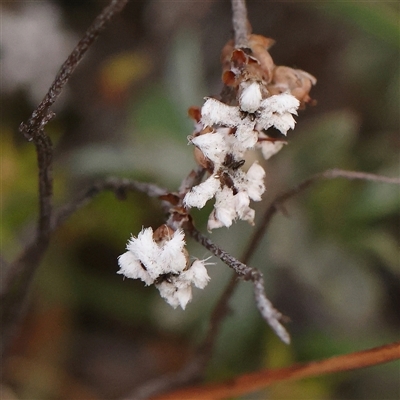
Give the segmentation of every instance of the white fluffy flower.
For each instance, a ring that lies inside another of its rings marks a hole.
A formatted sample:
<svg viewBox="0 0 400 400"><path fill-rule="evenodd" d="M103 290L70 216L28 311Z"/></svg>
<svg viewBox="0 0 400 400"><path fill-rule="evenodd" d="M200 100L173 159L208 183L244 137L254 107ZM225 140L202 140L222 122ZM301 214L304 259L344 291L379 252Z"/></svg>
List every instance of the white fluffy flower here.
<svg viewBox="0 0 400 400"><path fill-rule="evenodd" d="M237 128L235 135L236 139L237 139L238 143L232 146L236 154L237 153L236 149L240 151L245 149L249 149L254 147L258 140L258 133L254 130L252 125L249 126L245 124L240 124Z"/></svg>
<svg viewBox="0 0 400 400"><path fill-rule="evenodd" d="M211 175L207 180L191 189L184 198L184 206L202 208L210 198L215 197L214 208L208 220L208 230L224 226L229 227L237 218L253 223L254 217L254 210L249 207L250 200L260 201L265 189L264 181L265 171L258 163L254 163L246 173L241 169L246 151L260 145L266 158L278 151L283 145L281 141L274 144L264 144L263 137L268 138L262 131L273 126L286 135L287 131L294 128L295 122L293 117L300 103L295 97L287 93L271 96L262 100L261 86L256 82L242 82L240 87L239 106L230 106L212 98L206 99L201 111L201 123L206 127L212 127L213 132L197 136L190 139L193 144L213 163L213 170ZM259 144L260 138L263 143Z"/></svg>
<svg viewBox="0 0 400 400"><path fill-rule="evenodd" d="M161 296L174 308L180 306L184 310L187 304L192 298L192 284L201 289L203 289L208 283L210 279L205 266L205 261L195 260L189 269L176 276L172 275L160 283L156 284Z"/></svg>
<svg viewBox="0 0 400 400"><path fill-rule="evenodd" d="M258 109L246 116L240 111L239 107L229 106L215 99L208 98L202 108L202 121L205 126L222 125L222 126L235 127L241 132L241 136L247 137L245 131L251 136L254 130L259 131L273 126L286 135L287 131L294 128L295 122L293 115L297 115L297 110L300 104L299 100L287 92L282 94L271 96L261 101ZM254 144L250 142L242 144L250 149ZM252 87L251 84L247 90Z"/></svg>
<svg viewBox="0 0 400 400"><path fill-rule="evenodd" d="M261 201L261 195L264 193L265 189L264 179L265 175L265 170L257 163L259 162L254 162L252 166L249 169L246 175L247 181L247 186L246 191L249 197L254 201Z"/></svg>
<svg viewBox="0 0 400 400"><path fill-rule="evenodd" d="M160 276L164 274L173 273L177 274L184 270L187 264L187 256L184 250L185 243L184 238L184 233L180 230L175 231L172 237L165 241L160 245L154 241L152 228L146 228L141 231L137 237L132 237L127 245L127 252L121 255L118 260L120 268L119 274L122 274L129 278L140 279L148 285L152 284Z"/></svg>
<svg viewBox="0 0 400 400"><path fill-rule="evenodd" d="M243 191L239 191L235 196L235 209L238 216L241 220L247 221L251 224L255 223L254 222L254 219L255 211L249 207L250 202L250 198L247 192Z"/></svg>
<svg viewBox="0 0 400 400"><path fill-rule="evenodd" d="M215 193L215 200L214 209L209 218L208 223L208 230L210 230L224 226L229 227L237 218L253 224L255 212L249 206L251 198L254 201L261 201L261 196L265 190L265 186L264 182L265 172L263 168L255 161L246 174L240 170L235 171L229 176L234 186L236 194L231 187L224 186Z"/></svg>
<svg viewBox="0 0 400 400"><path fill-rule="evenodd" d="M231 188L225 187L223 189L217 192L215 198L216 198L214 206L214 214L215 220L220 221L222 225L228 227L232 225L233 220L235 220L237 216L234 196Z"/></svg>
<svg viewBox="0 0 400 400"><path fill-rule="evenodd" d="M203 208L207 201L211 199L219 189L221 185L220 181L212 174L207 180L196 186L192 188L192 190L186 194L183 201L185 206L190 207Z"/></svg>
<svg viewBox="0 0 400 400"><path fill-rule="evenodd" d="M197 287L203 289L207 284L210 279L205 268L206 260L196 260L188 269L188 256L185 246L184 235L183 231L179 230L174 231L165 225L158 228L154 234L152 228L147 228L142 230L137 237L132 237L127 246L128 251L120 256L118 260L120 268L118 273L133 279L141 279L146 285L155 284L159 291L161 296L173 307L181 306L183 310L192 298L192 292L191 285L193 284Z"/></svg>
<svg viewBox="0 0 400 400"><path fill-rule="evenodd" d="M256 121L256 129L258 130L267 129L272 126L281 131L286 136L288 129L294 129L295 125L295 121L292 115L297 115L297 110L300 104L299 100L290 94L286 93L272 96L262 101L260 111L261 109L260 115Z"/></svg>
<svg viewBox="0 0 400 400"><path fill-rule="evenodd" d="M263 155L266 160L268 159L280 151L286 143L287 142L280 141L270 142L266 141L261 144L261 148L262 152Z"/></svg>
<svg viewBox="0 0 400 400"><path fill-rule="evenodd" d="M197 136L189 140L202 151L204 155L215 163L222 163L224 159L225 155L229 149L228 143L225 139L225 133L217 131L209 133Z"/></svg>
<svg viewBox="0 0 400 400"><path fill-rule="evenodd" d="M241 119L240 111L238 107L229 106L215 99L211 98L207 98L207 99L202 107L201 112L202 117L201 119L202 123L206 126L213 126L214 124L227 126L231 127L235 127L240 123Z"/></svg>

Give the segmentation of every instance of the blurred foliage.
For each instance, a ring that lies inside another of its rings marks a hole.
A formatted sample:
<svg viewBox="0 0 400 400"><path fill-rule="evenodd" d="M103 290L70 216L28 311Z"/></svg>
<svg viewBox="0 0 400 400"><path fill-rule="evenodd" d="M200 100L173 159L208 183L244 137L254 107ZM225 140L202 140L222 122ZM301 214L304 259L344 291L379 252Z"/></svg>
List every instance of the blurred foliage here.
<svg viewBox="0 0 400 400"><path fill-rule="evenodd" d="M117 259L130 235L135 234L144 226L158 227L164 220L158 201L133 193L122 203L109 193L102 193L70 219L53 237L51 247L36 277L32 291L30 310L5 369L8 384L20 398L118 398L151 378L179 369L188 359L206 331L207 319L231 273L220 261L209 267L211 282L204 291L194 290L194 300L185 311L172 309L159 298L157 290L117 275ZM293 344L287 347L277 340L259 317L254 302L250 283L240 283L230 303L232 312L224 322L206 377L213 381L262 367L272 368L367 348L397 339L400 326L399 188L387 184L340 180L319 182L286 204L287 216L277 214L250 264L264 272L269 297L282 312L289 316ZM202 97L220 90L219 43L203 42L212 33L222 44L230 32L228 9L219 1L196 19L182 3L145 2L135 3L95 45L73 79L49 133L55 143L55 206L61 205L94 180L111 174L155 182L174 191L194 164L186 138L192 129L185 110L192 105L201 105ZM258 217L276 195L314 174L333 167L397 176L399 171L399 4L392 2L349 2L289 3L248 1L249 12L266 18L271 27L254 21L253 29L256 33L281 36L283 42L293 42L295 58L287 54L288 63L300 68L315 65L311 72L320 79L314 91L319 105L300 113L296 130L289 135L290 144L264 165L267 171L267 190L264 202L255 205ZM32 234L37 213L37 174L35 149L16 134L18 124L27 117L28 91L2 94L1 147L1 250L3 259L12 261ZM364 370L279 385L246 398L273 399L393 399L399 397L399 362ZM212 240L239 258L254 228L241 222L226 230L213 231ZM289 27L296 21L311 35L306 55ZM161 13L167 7L173 28L161 19L156 32L153 16L155 6ZM190 253L200 258L209 256L203 248L189 241ZM59 1L66 22L79 10ZM91 11L95 14L96 6L88 3L80 19L84 30ZM197 225L203 229L209 209L194 213ZM105 136L100 135L99 119L109 127ZM317 50L322 47L330 54L327 58ZM316 28L307 20L307 16L312 14Z"/></svg>

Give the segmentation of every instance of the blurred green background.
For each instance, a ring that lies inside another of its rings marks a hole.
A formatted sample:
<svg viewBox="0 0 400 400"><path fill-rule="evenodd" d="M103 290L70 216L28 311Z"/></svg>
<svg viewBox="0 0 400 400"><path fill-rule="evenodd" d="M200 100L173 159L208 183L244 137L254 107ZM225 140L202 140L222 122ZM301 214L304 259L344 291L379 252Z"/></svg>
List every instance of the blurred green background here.
<svg viewBox="0 0 400 400"><path fill-rule="evenodd" d="M118 201L111 193L102 194L74 216L55 234L32 287L30 309L5 367L4 393L22 399L112 399L125 395L150 379L179 369L189 360L207 328L209 315L232 272L221 261L208 268L212 282L202 291L194 290L194 298L185 311L172 309L160 298L156 289L117 275L117 257L124 252L127 239L145 226L157 227L165 220L158 201L139 194L130 194L126 201ZM400 327L399 188L388 184L339 180L318 183L286 204L287 215L277 214L250 264L264 272L268 297L291 321L288 325L293 343L287 347L275 337L256 311L250 283L240 283L231 302L232 312L225 322L206 376L213 381L265 367L279 367L372 347L398 340ZM46 129L55 146L55 205L61 205L97 179L111 175L150 181L174 191L194 164L191 147L186 143L193 126L186 113L189 106L202 104L203 98L221 90L219 52L231 35L231 14L229 1L131 1L89 51L54 108L58 116ZM270 52L276 64L304 69L319 79L311 95L319 103L300 112L296 129L289 133L289 145L263 165L267 171L265 201L256 204L256 222L273 198L311 175L334 167L394 176L399 174L400 7L398 2L270 2L248 1L249 18L254 32L277 40ZM11 262L32 235L37 214L37 177L35 148L16 131L43 97L63 61L106 2L73 2L60 1L1 3L1 40L1 259ZM400 397L399 361L368 369L276 385L267 391L246 397L250 399L395 399ZM237 258L245 248L253 228L241 221L230 228L213 231L212 240ZM210 207L195 214L197 226L204 231ZM190 253L200 258L208 257L207 251L189 240Z"/></svg>

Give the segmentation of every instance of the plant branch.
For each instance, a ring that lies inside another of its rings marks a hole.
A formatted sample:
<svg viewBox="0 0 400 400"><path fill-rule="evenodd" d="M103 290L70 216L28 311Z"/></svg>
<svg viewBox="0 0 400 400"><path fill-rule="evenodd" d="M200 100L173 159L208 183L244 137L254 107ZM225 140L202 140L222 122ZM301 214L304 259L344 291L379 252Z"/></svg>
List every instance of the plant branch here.
<svg viewBox="0 0 400 400"><path fill-rule="evenodd" d="M168 193L166 189L160 187L154 184L141 182L124 178L110 177L95 183L87 189L85 190L74 200L60 208L56 213L52 223L52 231L56 230L66 219L90 202L95 197L102 192L107 191L113 191L118 199L125 199L127 192L140 192L145 194L150 197L159 197Z"/></svg>
<svg viewBox="0 0 400 400"><path fill-rule="evenodd" d="M45 97L33 113L26 123L21 123L19 132L23 133L28 140L36 140L39 132L43 131L44 127L55 115L54 113L49 113L49 109L55 102L77 66L89 48L105 28L111 19L124 8L129 0L112 0L109 5L105 7L85 33L84 37L80 40L66 60L62 65Z"/></svg>
<svg viewBox="0 0 400 400"><path fill-rule="evenodd" d="M264 234L273 215L277 212L284 202L312 185L318 181L324 179L330 179L341 178L367 180L377 182L399 184L400 180L396 178L392 178L379 175L336 169L322 172L311 177L301 183L294 188L278 196L267 209L260 223L250 239L241 259L244 264L247 264L259 245ZM203 363L204 369L211 356L215 340L220 330L221 324L229 310L228 303L235 289L239 282L237 275L233 274L225 289L221 295L212 312L210 319L207 333L197 352Z"/></svg>
<svg viewBox="0 0 400 400"><path fill-rule="evenodd" d="M45 126L55 115L49 108L54 104L71 75L92 43L94 42L110 20L126 5L127 0L112 0L98 16L61 67L45 97L32 114L26 123L21 123L19 130L29 141L33 141L36 149L39 173L38 181L39 189L39 214L36 234L32 241L27 245L17 259L11 263L3 280L0 296L1 304L1 356L3 358L16 330L26 304L30 284L48 246L52 229L53 208L52 203L53 192L52 163L53 154L51 141L44 131Z"/></svg>
<svg viewBox="0 0 400 400"><path fill-rule="evenodd" d="M241 375L237 377L221 383L192 387L172 392L152 398L154 400L167 400L180 399L203 400L213 400L236 397L265 388L279 382L319 376L327 374L364 368L400 359L400 342L394 343L371 349L333 357L318 361L315 361L303 364L296 364L285 368L275 369L267 369L248 374Z"/></svg>
<svg viewBox="0 0 400 400"><path fill-rule="evenodd" d="M232 8L232 19L234 34L234 40L236 48L247 48L248 46L249 24L247 16L247 10L245 0L231 0Z"/></svg>
<svg viewBox="0 0 400 400"><path fill-rule="evenodd" d="M272 218L278 211L282 209L285 202L304 191L314 184L322 180L330 180L340 178L351 180L360 180L380 183L395 184L400 185L400 178L395 178L374 174L362 172L338 169L328 169L328 170L318 173L303 181L291 189L277 196L270 204L265 211L250 241L250 245L247 249L244 258L245 259L255 252L261 241Z"/></svg>
<svg viewBox="0 0 400 400"><path fill-rule="evenodd" d="M200 232L194 228L189 231L192 237L225 263L231 268L240 276L245 280L249 280L253 283L255 299L258 309L262 316L282 341L288 344L290 343L290 337L286 330L280 322L282 318L282 314L278 312L267 298L265 294L263 274L258 270L244 264L220 248Z"/></svg>

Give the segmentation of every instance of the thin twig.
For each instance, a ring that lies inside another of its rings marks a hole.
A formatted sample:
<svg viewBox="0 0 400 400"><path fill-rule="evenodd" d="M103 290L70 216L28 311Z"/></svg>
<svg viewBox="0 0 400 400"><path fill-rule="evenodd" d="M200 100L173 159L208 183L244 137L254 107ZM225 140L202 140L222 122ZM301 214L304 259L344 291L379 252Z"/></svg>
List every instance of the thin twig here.
<svg viewBox="0 0 400 400"><path fill-rule="evenodd" d="M349 171L338 169L332 169L313 176L304 181L292 189L278 196L267 209L260 223L250 239L241 259L244 264L247 264L259 245L264 234L273 215L278 211L280 206L287 200L304 190L321 179L331 179L340 178L355 179L395 184L399 184L400 180L396 178L392 178L379 175L353 171ZM203 363L205 368L212 354L215 340L220 330L221 324L229 310L228 303L236 287L240 281L234 273L215 306L211 315L207 332L203 341L200 345L197 353Z"/></svg>
<svg viewBox="0 0 400 400"><path fill-rule="evenodd" d="M127 398L132 399L141 399L166 390L172 390L183 384L187 385L200 379L203 375L208 362L212 354L215 342L221 327L222 322L229 311L228 303L239 281L237 274L233 274L214 308L209 322L207 334L198 348L196 352L196 356L177 373L172 375L169 374L153 380L140 387ZM292 189L277 197L271 204L264 215L263 220L267 223L261 223L251 239L241 258L246 265L250 260L260 242L260 240L264 234L269 222L282 203L300 193L319 180L341 178L366 180L378 182L399 184L399 179L386 177L381 175L370 174L361 172L334 169L322 172L307 179Z"/></svg>
<svg viewBox="0 0 400 400"><path fill-rule="evenodd" d="M39 186L39 214L36 234L32 241L27 245L17 259L11 263L6 275L3 280L0 296L1 308L0 326L1 334L1 357L3 357L15 333L25 307L30 284L48 246L52 229L53 210L52 205L53 186L52 173L52 146L51 141L44 131L44 127L55 115L50 109L56 100L78 64L90 46L94 42L110 20L126 6L127 0L112 0L108 6L104 8L86 32L83 38L77 45L62 66L49 90L44 98L26 123L21 123L20 132L35 145L37 154L39 174L38 182Z"/></svg>
<svg viewBox="0 0 400 400"><path fill-rule="evenodd" d="M359 369L389 362L400 359L400 342L394 343L375 348L329 358L323 360L300 364L293 365L285 368L275 369L267 369L248 374L241 375L237 377L221 383L186 388L152 398L152 400L169 400L180 399L203 400L214 400L228 398L235 398L255 391L260 390L279 382L319 376L326 374Z"/></svg>
<svg viewBox="0 0 400 400"><path fill-rule="evenodd" d="M245 280L249 280L252 281L254 288L254 293L258 309L262 316L283 342L290 343L290 337L286 330L279 321L282 317L282 314L278 312L267 298L265 294L263 275L260 271L244 264L220 248L200 232L194 228L189 231L189 232L193 238L201 244L235 271L240 276Z"/></svg>
<svg viewBox="0 0 400 400"><path fill-rule="evenodd" d="M234 34L234 40L236 48L244 48L248 47L249 24L247 16L247 10L245 0L231 0L232 8L232 19Z"/></svg>
<svg viewBox="0 0 400 400"><path fill-rule="evenodd" d="M90 187L82 192L76 199L65 205L56 212L52 224L52 232L56 229L70 216L90 202L93 198L102 192L107 191L113 191L118 198L123 199L125 198L127 192L140 192L145 194L150 197L159 197L169 192L167 190L151 183L146 183L124 178L109 177L101 181L96 182Z"/></svg>
<svg viewBox="0 0 400 400"><path fill-rule="evenodd" d="M150 380L140 386L122 399L127 400L144 400L163 392L169 391L192 384L198 384L202 376L201 372L202 370L202 365L198 358L196 358L186 364L182 369L175 373L169 373Z"/></svg>
<svg viewBox="0 0 400 400"><path fill-rule="evenodd" d="M112 0L109 5L105 7L85 33L84 37L80 40L66 60L62 65L53 82L48 92L42 101L26 123L21 123L20 130L29 140L35 140L38 134L44 127L55 115L54 113L49 113L49 109L55 102L61 93L63 88L89 48L105 28L111 19L124 8L129 0Z"/></svg>
<svg viewBox="0 0 400 400"><path fill-rule="evenodd" d="M314 184L321 180L330 180L340 178L351 180L359 180L400 185L400 178L395 178L374 174L362 172L338 169L330 169L319 173L318 173L303 181L291 189L277 196L270 204L265 211L257 228L250 239L251 246L248 247L245 255L245 259L255 252L256 248L259 246L272 218L282 207L285 202L304 191Z"/></svg>

